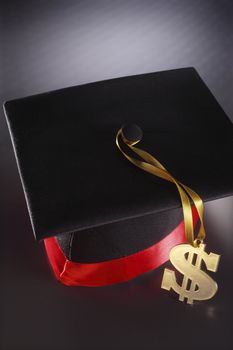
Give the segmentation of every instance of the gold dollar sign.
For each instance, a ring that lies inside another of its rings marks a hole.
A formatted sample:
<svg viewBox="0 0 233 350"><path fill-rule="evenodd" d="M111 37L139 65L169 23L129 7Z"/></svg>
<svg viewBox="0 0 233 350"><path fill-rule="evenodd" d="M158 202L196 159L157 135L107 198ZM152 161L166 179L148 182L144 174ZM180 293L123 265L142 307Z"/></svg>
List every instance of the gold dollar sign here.
<svg viewBox="0 0 233 350"><path fill-rule="evenodd" d="M212 298L217 291L217 283L203 271L201 269L202 259L205 263L207 270L215 272L217 271L220 255L212 253L207 254L204 250L206 245L200 244L197 248L189 244L181 244L172 248L170 252L170 261L177 270L184 275L183 280L181 285L178 284L176 280L175 272L169 269L165 268L161 287L167 290L173 289L179 296L179 300L183 302L186 298L188 304L192 304L194 300L206 300Z"/></svg>

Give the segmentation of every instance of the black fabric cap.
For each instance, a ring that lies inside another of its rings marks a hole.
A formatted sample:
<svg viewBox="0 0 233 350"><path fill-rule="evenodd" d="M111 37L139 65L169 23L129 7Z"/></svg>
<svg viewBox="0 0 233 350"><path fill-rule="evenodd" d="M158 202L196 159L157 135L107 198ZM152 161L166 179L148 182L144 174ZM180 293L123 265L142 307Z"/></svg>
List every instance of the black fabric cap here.
<svg viewBox="0 0 233 350"><path fill-rule="evenodd" d="M193 67L168 71L121 78L73 87L11 101L5 103L5 109L36 238L40 239L50 236L83 230L82 235L91 228L180 207L180 200L175 186L138 169L131 164L124 158L115 145L115 137L118 130L124 123L135 123L141 127L144 135L142 141L137 145L159 159L175 177L195 190L205 201L233 194L233 169L232 165L233 141L233 131L232 124Z"/></svg>
<svg viewBox="0 0 233 350"><path fill-rule="evenodd" d="M118 221L111 224L107 224L83 230L77 232L61 234L56 237L61 248L68 259L74 261L82 263L93 263L124 257L147 248L158 242L179 225L183 218L181 208L171 210L153 214L146 215L130 219Z"/></svg>

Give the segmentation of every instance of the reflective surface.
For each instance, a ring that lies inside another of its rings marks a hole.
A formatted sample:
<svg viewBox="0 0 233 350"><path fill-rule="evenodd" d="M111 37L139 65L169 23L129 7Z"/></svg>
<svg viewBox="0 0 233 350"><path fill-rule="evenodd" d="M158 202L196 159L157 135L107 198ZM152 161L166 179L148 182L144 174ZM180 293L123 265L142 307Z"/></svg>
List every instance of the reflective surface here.
<svg viewBox="0 0 233 350"><path fill-rule="evenodd" d="M129 283L105 288L70 288L59 284L54 280L47 262L43 245L35 242L33 236L6 124L1 110L1 169L0 176L1 196L0 201L1 227L0 264L1 280L0 319L1 323L0 334L1 350L80 349L167 349L171 347L182 349L198 349L200 344L212 349L230 349L233 345L232 329L233 313L232 287L233 263L232 251L233 243L232 223L233 197L206 204L205 220L209 250L221 255L219 271L213 276L220 288L213 299L190 306L179 302L160 288L164 266ZM71 85L120 76L193 65L197 69L229 116L233 118L232 88L233 84L232 63L232 1L200 1L158 1L30 1L2 3L0 35L4 35L1 41L2 50L0 95L1 101Z"/></svg>

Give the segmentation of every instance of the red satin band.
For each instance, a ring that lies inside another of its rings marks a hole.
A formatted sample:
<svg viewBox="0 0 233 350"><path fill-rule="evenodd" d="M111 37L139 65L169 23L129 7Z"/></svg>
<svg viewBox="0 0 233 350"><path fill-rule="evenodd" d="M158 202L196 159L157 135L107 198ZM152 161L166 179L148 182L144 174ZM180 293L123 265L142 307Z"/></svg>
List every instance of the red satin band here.
<svg viewBox="0 0 233 350"><path fill-rule="evenodd" d="M70 286L104 286L127 281L134 278L139 275L152 270L158 267L164 263L169 259L169 252L173 246L186 242L184 227L184 221L182 221L175 229L159 242L143 250L128 256L107 261L94 263L79 263L68 260L62 251L54 237L48 238L44 240L45 246L50 263L57 279L64 284ZM198 216L195 207L192 209L194 226L197 224Z"/></svg>

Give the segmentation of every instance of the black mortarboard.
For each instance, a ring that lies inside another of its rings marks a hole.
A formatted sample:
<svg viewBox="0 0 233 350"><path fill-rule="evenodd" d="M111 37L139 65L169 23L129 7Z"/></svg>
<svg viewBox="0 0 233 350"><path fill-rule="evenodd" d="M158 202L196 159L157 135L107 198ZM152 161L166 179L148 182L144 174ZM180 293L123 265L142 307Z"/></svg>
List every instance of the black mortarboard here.
<svg viewBox="0 0 233 350"><path fill-rule="evenodd" d="M68 88L6 102L4 106L19 168L35 236L39 240L52 236L56 236L57 241L68 259L76 262L89 263L104 261L124 257L150 247L168 234L182 219L181 203L177 191L173 185L138 169L124 159L115 144L115 137L119 128L126 123L125 130L129 138L135 136L127 125L134 123L140 126L143 131L143 139L139 145L160 160L175 177L193 189L206 201L228 196L233 193L233 131L232 124L194 68L184 68L175 70L125 77Z"/></svg>

